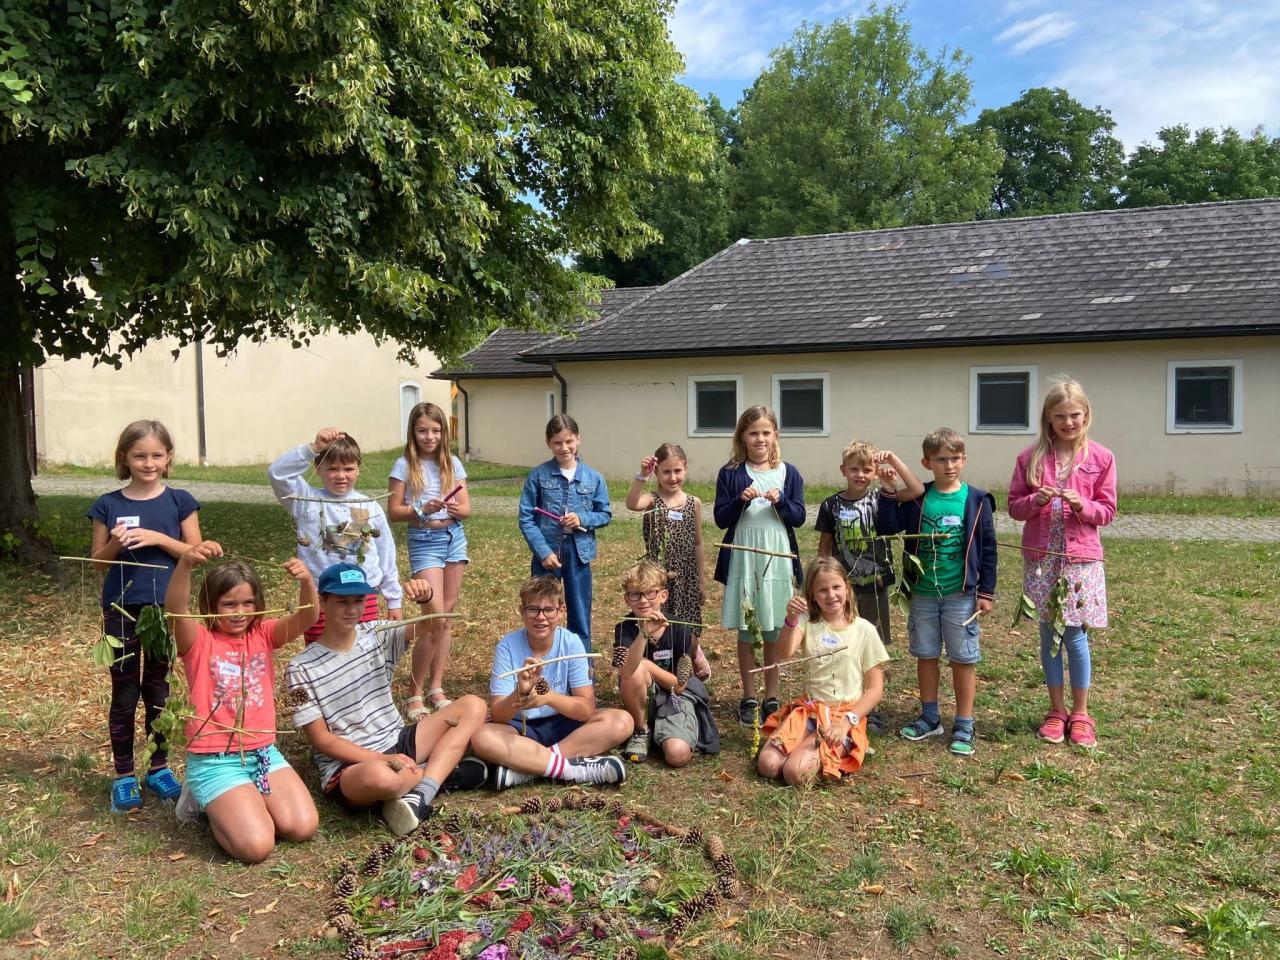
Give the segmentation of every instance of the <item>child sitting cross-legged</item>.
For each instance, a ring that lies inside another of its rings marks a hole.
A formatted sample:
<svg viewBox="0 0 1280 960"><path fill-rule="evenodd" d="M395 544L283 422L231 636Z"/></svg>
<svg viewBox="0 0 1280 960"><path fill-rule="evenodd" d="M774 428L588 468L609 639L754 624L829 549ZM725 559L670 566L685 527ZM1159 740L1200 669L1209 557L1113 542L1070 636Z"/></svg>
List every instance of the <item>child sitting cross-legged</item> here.
<svg viewBox="0 0 1280 960"><path fill-rule="evenodd" d="M615 627L615 663L619 663L619 686L623 701L636 726L622 753L629 761L639 763L647 758L650 741L660 747L666 764L673 767L683 766L691 759L695 748L707 754L719 753L719 734L710 710L709 695L701 680L694 673L694 655L698 642L689 624L668 622L661 610L668 599L668 572L651 561L641 561L623 574L623 597L633 617Z"/></svg>
<svg viewBox="0 0 1280 960"><path fill-rule="evenodd" d="M633 720L624 710L598 708L582 640L576 634L557 626L566 608L561 580L545 574L525 580L520 589L520 606L524 626L502 637L496 648L490 682L491 722L484 724L471 739L475 755L496 765L494 784L500 790L540 777L583 783L623 783L626 767L619 758L604 754L626 740L633 731Z"/></svg>
<svg viewBox="0 0 1280 960"><path fill-rule="evenodd" d="M316 585L326 625L320 637L291 660L285 674L294 706L293 722L311 742L325 795L350 812L376 807L393 833L403 836L431 815L433 799L441 789L476 787L486 782L487 766L475 757L463 758L472 734L483 724L486 710L482 698L472 695L460 697L447 706L404 726L392 698L392 679L399 659L434 623L361 622L367 597L375 593L360 565L336 562L322 572ZM426 580L410 580L403 585L404 595L425 607L432 601L432 589Z"/></svg>
<svg viewBox="0 0 1280 960"><path fill-rule="evenodd" d="M890 660L876 627L858 615L853 594L840 562L825 556L811 562L806 571L802 597L791 598L778 643L779 661L793 656L818 657L796 666L805 677L805 694L766 719L761 732L767 739L757 758L757 769L764 777L781 779L792 785L808 784L819 778L835 781L860 769L867 750L866 715L878 705L885 689L882 665Z"/></svg>

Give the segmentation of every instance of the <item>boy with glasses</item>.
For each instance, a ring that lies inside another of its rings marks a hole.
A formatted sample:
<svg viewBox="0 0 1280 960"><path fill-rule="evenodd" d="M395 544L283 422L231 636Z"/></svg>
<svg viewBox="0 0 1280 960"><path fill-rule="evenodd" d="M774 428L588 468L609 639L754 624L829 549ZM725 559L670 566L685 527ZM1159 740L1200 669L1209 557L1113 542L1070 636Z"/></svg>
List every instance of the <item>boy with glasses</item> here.
<svg viewBox="0 0 1280 960"><path fill-rule="evenodd" d="M906 740L918 741L944 734L938 706L940 659L944 646L951 668L956 703L950 753L967 758L975 752L974 705L976 690L976 665L980 658L978 618L993 609L997 564L992 495L960 480L966 460L964 438L945 426L927 435L922 444L922 464L935 478L924 485L924 495L899 494L900 499L881 498L880 521L885 533L906 532L905 551L918 559L918 563L903 563L904 583L910 589L911 609L908 619L909 653L916 658L921 715L899 732ZM908 490L917 484L903 464L900 470Z"/></svg>
<svg viewBox="0 0 1280 960"><path fill-rule="evenodd" d="M472 751L479 757L495 764L495 787L500 790L540 777L580 783L623 783L626 768L618 757L603 755L627 739L633 731L632 719L624 710L598 709L583 642L576 634L557 626L566 609L562 581L545 574L527 579L520 588L520 605L523 627L505 635L496 647L490 682L490 719L472 737ZM502 676L524 666L530 668L510 676ZM542 663L559 657L571 657L554 663Z"/></svg>
<svg viewBox="0 0 1280 960"><path fill-rule="evenodd" d="M707 754L719 753L719 736L710 708L709 695L702 681L693 672L693 657L698 643L689 625L668 622L661 610L668 599L668 573L651 561L641 561L623 574L623 596L632 616L615 627L615 663L619 663L619 690L636 729L623 748L623 755L634 764L646 760L651 739L661 750L665 761L671 768L686 765L696 749Z"/></svg>

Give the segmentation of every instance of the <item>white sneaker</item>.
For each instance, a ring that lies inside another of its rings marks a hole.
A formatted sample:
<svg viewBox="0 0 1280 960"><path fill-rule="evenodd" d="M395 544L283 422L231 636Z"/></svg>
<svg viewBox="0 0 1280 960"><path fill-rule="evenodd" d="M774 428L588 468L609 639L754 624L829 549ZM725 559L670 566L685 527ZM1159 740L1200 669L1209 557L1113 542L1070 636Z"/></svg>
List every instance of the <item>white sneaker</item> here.
<svg viewBox="0 0 1280 960"><path fill-rule="evenodd" d="M574 781L580 783L605 784L622 784L626 778L626 767L621 758L611 755L573 758L566 761L569 767L574 768Z"/></svg>
<svg viewBox="0 0 1280 960"><path fill-rule="evenodd" d="M181 792L175 804L175 817L178 822L185 825L195 824L199 820L200 812L200 807L189 786L184 782Z"/></svg>
<svg viewBox="0 0 1280 960"><path fill-rule="evenodd" d="M494 769L494 786L498 792L537 779L537 775L520 772L503 765L496 765Z"/></svg>
<svg viewBox="0 0 1280 960"><path fill-rule="evenodd" d="M398 797L386 801L382 804L380 812L382 817L393 834L397 836L403 836L415 830L419 824L419 819L417 807L403 797Z"/></svg>

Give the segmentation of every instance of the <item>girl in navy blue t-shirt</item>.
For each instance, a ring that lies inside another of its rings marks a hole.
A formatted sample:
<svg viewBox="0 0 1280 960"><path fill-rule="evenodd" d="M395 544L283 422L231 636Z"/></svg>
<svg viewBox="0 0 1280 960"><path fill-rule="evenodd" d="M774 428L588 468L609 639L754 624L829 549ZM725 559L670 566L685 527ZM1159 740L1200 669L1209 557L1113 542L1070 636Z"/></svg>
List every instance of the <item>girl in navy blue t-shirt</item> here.
<svg viewBox="0 0 1280 960"><path fill-rule="evenodd" d="M187 492L165 485L174 449L167 429L156 420L139 420L128 425L120 436L114 456L117 478L130 481L123 488L100 496L87 513L92 522L92 558L103 561L119 560L155 566L102 565L105 572L102 591L104 632L120 639L124 645L110 669L112 684L109 727L115 772L111 795L112 811L128 811L142 806L141 789L134 770L135 715L139 698L144 702L146 733L151 736L153 722L168 698L168 658L143 654L135 625L144 606L163 606L167 584L178 557L201 539L197 501ZM143 783L161 798L177 800L182 786L169 769L164 741L160 737Z"/></svg>

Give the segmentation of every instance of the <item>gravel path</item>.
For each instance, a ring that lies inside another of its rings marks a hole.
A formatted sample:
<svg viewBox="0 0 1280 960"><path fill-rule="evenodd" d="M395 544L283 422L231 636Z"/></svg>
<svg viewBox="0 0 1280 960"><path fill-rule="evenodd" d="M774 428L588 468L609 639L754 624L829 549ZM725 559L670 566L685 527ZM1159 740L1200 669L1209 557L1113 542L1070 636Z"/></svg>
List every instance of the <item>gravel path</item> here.
<svg viewBox="0 0 1280 960"><path fill-rule="evenodd" d="M1245 518L1187 515L1127 515L1122 513L1113 524L1104 529L1103 536L1134 539L1280 542L1280 518ZM253 503L274 503L274 498L268 486L188 481L180 485L199 500ZM33 486L37 495L68 495L95 496L118 487L118 483L110 478L62 475L33 477ZM477 514L489 516L515 516L519 500L512 496L477 496L472 497L473 508ZM1022 525L1003 515L997 515L997 533L1017 535ZM808 523L813 523L817 508L815 504L809 508ZM621 518L627 511L618 511Z"/></svg>

